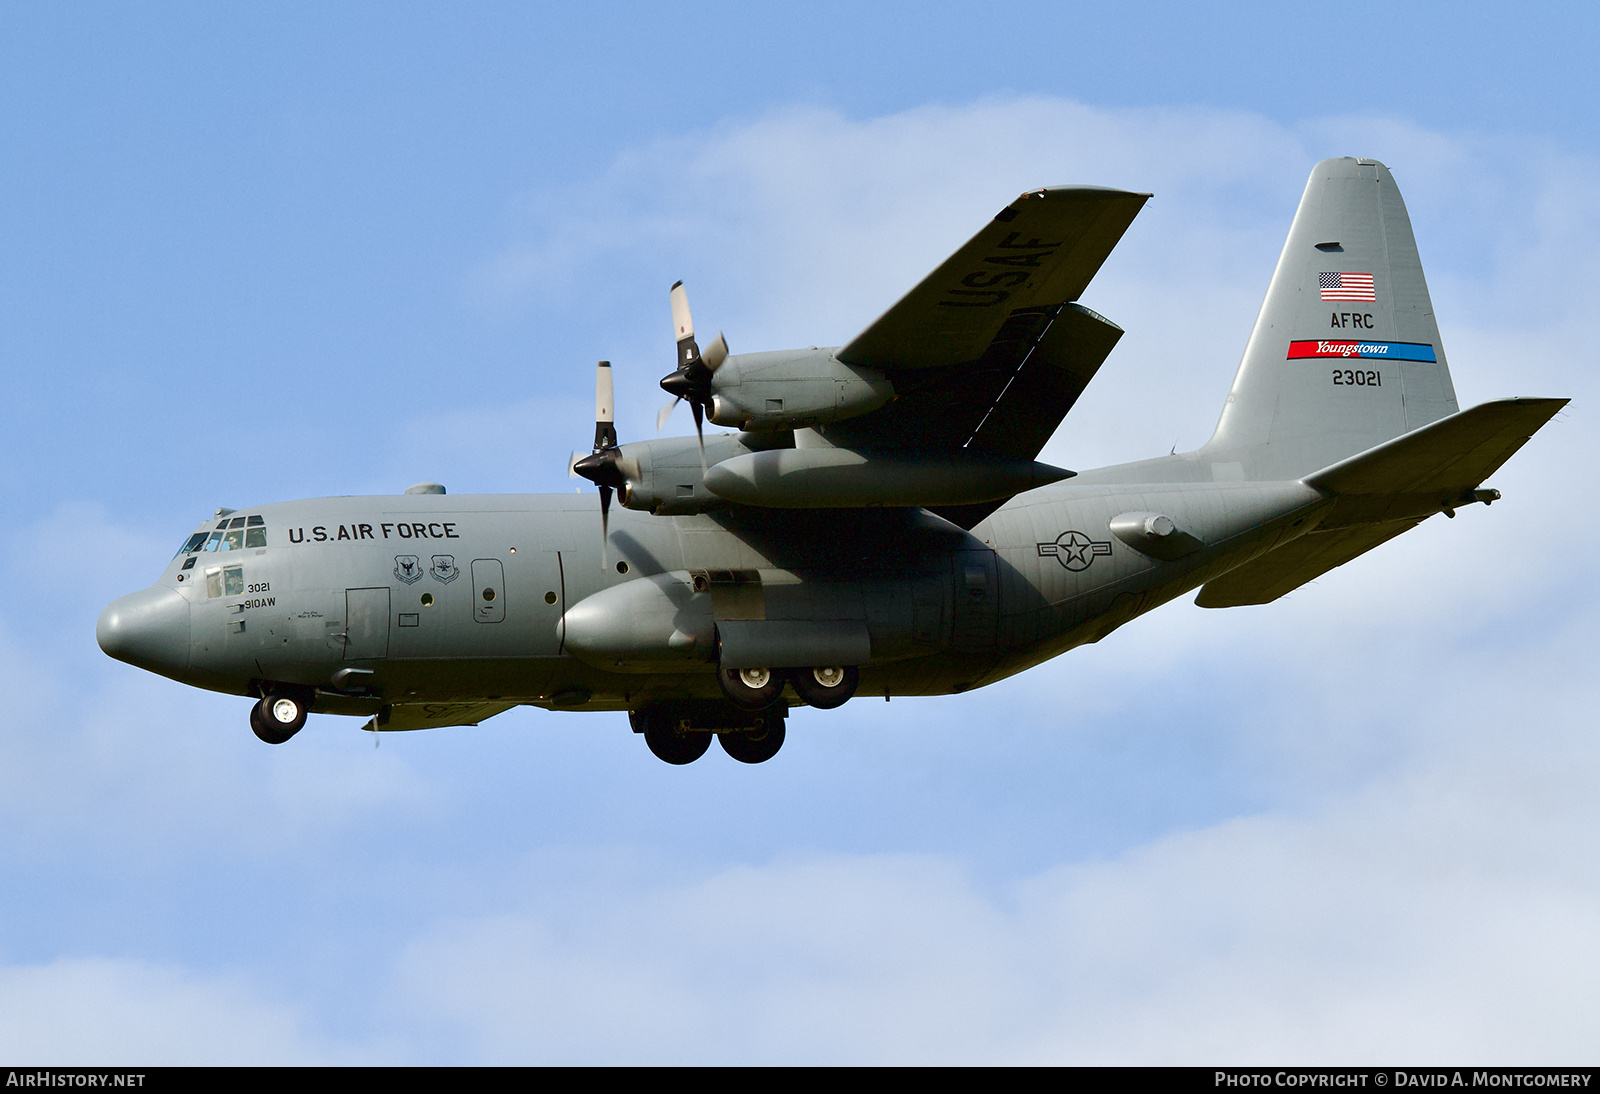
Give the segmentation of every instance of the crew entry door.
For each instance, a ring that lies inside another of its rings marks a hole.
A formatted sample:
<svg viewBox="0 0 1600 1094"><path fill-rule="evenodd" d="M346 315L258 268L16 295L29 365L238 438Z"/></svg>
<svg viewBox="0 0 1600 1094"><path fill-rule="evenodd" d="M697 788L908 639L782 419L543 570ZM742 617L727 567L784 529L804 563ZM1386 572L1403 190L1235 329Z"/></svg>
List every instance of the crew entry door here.
<svg viewBox="0 0 1600 1094"><path fill-rule="evenodd" d="M390 589L386 588L347 589L347 599L344 656L345 660L386 658L389 640Z"/></svg>

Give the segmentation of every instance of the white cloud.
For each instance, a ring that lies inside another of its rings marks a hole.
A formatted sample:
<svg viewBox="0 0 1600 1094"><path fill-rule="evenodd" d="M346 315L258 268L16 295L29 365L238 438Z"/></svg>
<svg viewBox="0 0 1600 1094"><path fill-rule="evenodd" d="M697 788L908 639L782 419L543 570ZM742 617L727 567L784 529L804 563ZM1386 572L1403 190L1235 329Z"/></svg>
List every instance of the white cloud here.
<svg viewBox="0 0 1600 1094"><path fill-rule="evenodd" d="M223 1065L325 1066L372 1062L375 1053L328 1044L308 1030L293 1008L267 1000L238 978L202 977L144 961L98 959L62 959L44 965L0 965L0 1053L11 1060L41 1066L106 1066L119 1067Z"/></svg>

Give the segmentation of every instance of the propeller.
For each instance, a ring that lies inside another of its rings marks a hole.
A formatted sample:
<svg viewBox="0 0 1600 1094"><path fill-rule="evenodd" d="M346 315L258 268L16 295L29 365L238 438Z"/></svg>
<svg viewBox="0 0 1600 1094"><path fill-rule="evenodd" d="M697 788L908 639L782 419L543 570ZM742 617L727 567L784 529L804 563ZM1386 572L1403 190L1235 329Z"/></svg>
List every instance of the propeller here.
<svg viewBox="0 0 1600 1094"><path fill-rule="evenodd" d="M608 516L613 491L622 489L626 482L620 467L621 458L614 421L612 369L609 360L597 363L596 382L596 421L594 445L592 454L572 461L571 473L589 480L599 487L602 524L602 562L605 563L605 545L608 539Z"/></svg>
<svg viewBox="0 0 1600 1094"><path fill-rule="evenodd" d="M678 368L660 381L661 387L676 398L658 414L658 430L663 427L668 417L679 401L689 401L703 458L704 454L703 421L710 411L712 376L729 355L727 343L720 332L702 354L696 341L686 293L680 280L671 287L671 305L678 356Z"/></svg>

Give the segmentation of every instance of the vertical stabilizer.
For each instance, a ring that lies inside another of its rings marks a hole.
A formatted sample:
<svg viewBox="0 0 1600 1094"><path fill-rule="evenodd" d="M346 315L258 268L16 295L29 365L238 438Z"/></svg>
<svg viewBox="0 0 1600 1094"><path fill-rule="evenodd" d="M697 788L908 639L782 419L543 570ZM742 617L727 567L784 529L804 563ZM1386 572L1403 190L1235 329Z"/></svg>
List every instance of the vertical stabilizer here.
<svg viewBox="0 0 1600 1094"><path fill-rule="evenodd" d="M1296 479L1457 411L1458 407L1407 211L1389 170L1375 159L1338 158L1321 161L1313 170L1215 433L1201 453L1218 479Z"/></svg>

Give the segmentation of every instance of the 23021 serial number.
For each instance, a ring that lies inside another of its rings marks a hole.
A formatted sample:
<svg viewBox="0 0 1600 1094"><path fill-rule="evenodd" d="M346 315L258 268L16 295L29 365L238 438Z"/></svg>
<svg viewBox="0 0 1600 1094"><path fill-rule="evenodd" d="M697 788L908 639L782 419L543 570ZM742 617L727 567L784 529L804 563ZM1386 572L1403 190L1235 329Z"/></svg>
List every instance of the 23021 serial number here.
<svg viewBox="0 0 1600 1094"><path fill-rule="evenodd" d="M1376 370L1370 370L1332 369L1332 383L1337 386L1354 386L1381 387L1381 373Z"/></svg>

